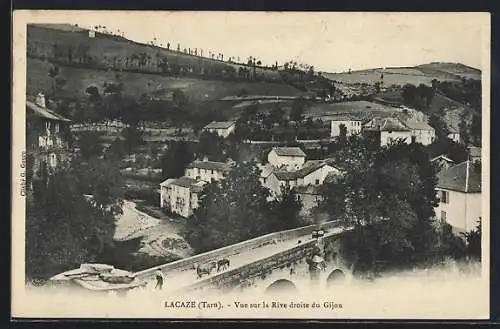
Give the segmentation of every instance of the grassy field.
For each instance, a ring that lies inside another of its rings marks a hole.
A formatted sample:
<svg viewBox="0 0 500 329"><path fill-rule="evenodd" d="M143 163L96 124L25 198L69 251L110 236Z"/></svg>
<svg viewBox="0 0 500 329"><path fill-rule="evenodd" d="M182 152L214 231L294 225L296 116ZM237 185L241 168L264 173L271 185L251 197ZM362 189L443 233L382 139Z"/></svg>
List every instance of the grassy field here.
<svg viewBox="0 0 500 329"><path fill-rule="evenodd" d="M401 112L401 109L368 101L349 101L351 102L346 102L326 104L315 104L308 109L305 116L316 118L320 118L324 121L332 120L332 118L344 115L349 115L360 118L370 117L379 115L384 116L390 115Z"/></svg>
<svg viewBox="0 0 500 329"><path fill-rule="evenodd" d="M261 82L237 82L209 80L181 77L167 77L154 74L147 74L124 72L120 72L121 80L124 85L124 92L136 98L140 97L144 93L150 93L161 90L178 89L182 90L190 99L199 101L219 99L226 96L237 95L242 89L246 90L248 94L292 96L300 95L304 93L288 84ZM99 90L103 90L105 82L115 82L117 72L60 66L62 76L68 81L64 87L64 94L69 97L79 98L84 97L86 88L90 86L96 86ZM52 84L51 78L47 75L52 64L41 60L28 58L27 65L27 94L34 94L40 91L50 91Z"/></svg>
<svg viewBox="0 0 500 329"><path fill-rule="evenodd" d="M87 30L69 25L61 24L32 24L28 26L28 39L30 43L41 51L48 54L52 51L55 40L60 45L73 47L73 49L77 49L81 45L89 46L87 55L99 60L108 59L115 57L126 57L135 54L144 53L155 59L157 55L166 56L170 63L174 63L184 65L201 65L206 67L212 65L221 65L233 67L237 70L241 67L247 68L248 66L241 63L237 63L208 58L207 49L204 54L204 57L192 55L184 53L181 44L181 53L176 51L177 44L172 44L168 50L164 47L149 45L129 40L120 36L98 33L97 32L94 38L89 38ZM256 66L256 73L263 75L269 78L279 78L279 72L263 67Z"/></svg>
<svg viewBox="0 0 500 329"><path fill-rule="evenodd" d="M461 64L447 63L431 63L413 67L401 68L378 68L365 70L353 71L350 73L323 73L325 77L332 80L340 81L346 84L363 83L373 84L380 81L382 73L384 77L383 82L385 86L411 84L418 85L420 84L431 85L431 80L436 79L442 81L460 81L461 77L469 78L480 79L482 73L478 70Z"/></svg>

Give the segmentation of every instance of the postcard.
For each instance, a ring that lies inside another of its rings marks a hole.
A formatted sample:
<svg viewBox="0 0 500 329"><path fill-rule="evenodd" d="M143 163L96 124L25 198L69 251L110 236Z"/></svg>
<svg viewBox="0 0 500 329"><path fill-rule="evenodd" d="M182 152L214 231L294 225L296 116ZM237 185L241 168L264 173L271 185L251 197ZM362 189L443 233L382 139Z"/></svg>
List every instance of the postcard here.
<svg viewBox="0 0 500 329"><path fill-rule="evenodd" d="M303 12L71 11L15 10L13 20L12 269L12 317L23 318L304 319L487 319L489 315L489 208L490 18L489 13Z"/></svg>

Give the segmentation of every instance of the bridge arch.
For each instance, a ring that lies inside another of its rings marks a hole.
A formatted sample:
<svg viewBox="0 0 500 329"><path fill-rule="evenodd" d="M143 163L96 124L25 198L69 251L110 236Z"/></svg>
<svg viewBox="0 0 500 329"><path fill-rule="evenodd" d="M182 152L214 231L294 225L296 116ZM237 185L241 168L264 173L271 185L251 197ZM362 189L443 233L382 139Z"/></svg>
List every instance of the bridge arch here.
<svg viewBox="0 0 500 329"><path fill-rule="evenodd" d="M295 284L291 281L286 279L280 279L275 281L266 288L265 292L268 293L292 293L297 292L297 288Z"/></svg>
<svg viewBox="0 0 500 329"><path fill-rule="evenodd" d="M345 272L340 269L335 269L329 274L326 281L328 287L329 286L344 282L346 277Z"/></svg>

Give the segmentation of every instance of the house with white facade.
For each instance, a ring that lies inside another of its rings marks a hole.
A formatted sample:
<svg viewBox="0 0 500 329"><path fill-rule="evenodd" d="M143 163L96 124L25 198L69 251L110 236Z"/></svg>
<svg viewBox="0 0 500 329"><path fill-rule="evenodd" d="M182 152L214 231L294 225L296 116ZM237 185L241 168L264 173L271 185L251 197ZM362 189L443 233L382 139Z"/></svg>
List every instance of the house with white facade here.
<svg viewBox="0 0 500 329"><path fill-rule="evenodd" d="M281 188L287 186L296 194L298 199L303 200L303 212L307 212L311 208L316 205L311 199L317 200L319 197L319 188L327 180L333 176L337 176L341 174L341 170L324 160L312 160L305 163L301 169L292 171L290 170L266 167L262 170L261 179L262 184L270 190L271 194L271 198L275 198L281 194ZM307 187L317 187L315 188L305 188Z"/></svg>
<svg viewBox="0 0 500 329"><path fill-rule="evenodd" d="M226 177L227 174L230 170L230 164L221 162L208 161L205 159L202 161L194 161L189 164L188 165L185 170L185 176L189 177L193 179L204 181L209 183L220 180Z"/></svg>
<svg viewBox="0 0 500 329"><path fill-rule="evenodd" d="M428 145L432 143L435 139L435 129L425 122L421 121L415 121L408 120L402 122L407 128L411 130L411 142L418 143L424 145Z"/></svg>
<svg viewBox="0 0 500 329"><path fill-rule="evenodd" d="M26 143L27 187L31 188L32 179L37 173L39 167L51 168L55 168L70 158L71 154L65 132L69 131L70 120L46 107L45 94L39 93L33 99L29 95L26 101Z"/></svg>
<svg viewBox="0 0 500 329"><path fill-rule="evenodd" d="M176 179L168 179L160 184L160 207L169 209L172 212L180 215L186 218L192 215L193 211L198 207L199 196L206 184L221 180L225 178L231 169L231 163L215 162L204 159L203 161L193 161L187 166L183 177Z"/></svg>
<svg viewBox="0 0 500 329"><path fill-rule="evenodd" d="M165 208L174 213L186 218L192 215L193 211L198 207L199 196L203 190L203 188L207 183L204 181L194 179L189 177L184 176L176 179L168 179L160 184L160 207Z"/></svg>
<svg viewBox="0 0 500 329"><path fill-rule="evenodd" d="M226 138L233 132L234 132L236 126L235 122L231 121L214 121L203 127L203 131L213 133L215 133L220 136L224 138Z"/></svg>
<svg viewBox="0 0 500 329"><path fill-rule="evenodd" d="M472 161L466 161L451 167L447 170L443 171L438 174L438 182L436 188L439 200L439 203L435 210L437 217L451 225L455 233L467 232L475 229L482 215L481 174L481 169L479 165L475 165Z"/></svg>
<svg viewBox="0 0 500 329"><path fill-rule="evenodd" d="M340 135L342 125L346 128L346 136L356 135L361 133L362 129L362 120L351 117L345 116L347 117L337 117L331 120L331 137L335 137Z"/></svg>
<svg viewBox="0 0 500 329"><path fill-rule="evenodd" d="M372 135L380 140L380 146L385 146L397 141L401 140L408 144L412 143L412 130L405 125L399 120L391 117L385 118L374 118L368 122L363 126L363 131L365 135Z"/></svg>
<svg viewBox="0 0 500 329"><path fill-rule="evenodd" d="M302 167L305 163L306 155L301 148L297 147L275 147L268 153L268 160L269 164L277 168L287 168L291 170L295 169L296 170Z"/></svg>

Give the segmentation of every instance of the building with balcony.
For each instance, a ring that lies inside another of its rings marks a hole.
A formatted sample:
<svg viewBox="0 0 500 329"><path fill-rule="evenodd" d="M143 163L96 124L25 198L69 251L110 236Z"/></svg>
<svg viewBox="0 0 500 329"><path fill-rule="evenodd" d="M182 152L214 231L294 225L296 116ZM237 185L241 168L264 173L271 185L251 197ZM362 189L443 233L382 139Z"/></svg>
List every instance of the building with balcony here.
<svg viewBox="0 0 500 329"><path fill-rule="evenodd" d="M28 170L27 179L28 186L31 186L31 177L36 174L42 165L49 169L53 169L69 158L68 143L64 136L69 130L69 126L70 120L62 116L47 108L45 102L45 96L41 93L36 96L34 101L28 99L26 102L26 158Z"/></svg>

